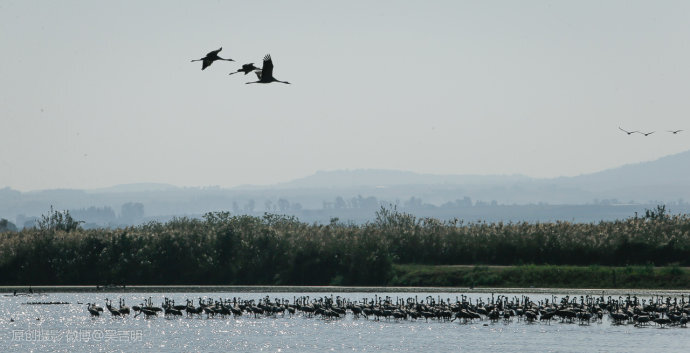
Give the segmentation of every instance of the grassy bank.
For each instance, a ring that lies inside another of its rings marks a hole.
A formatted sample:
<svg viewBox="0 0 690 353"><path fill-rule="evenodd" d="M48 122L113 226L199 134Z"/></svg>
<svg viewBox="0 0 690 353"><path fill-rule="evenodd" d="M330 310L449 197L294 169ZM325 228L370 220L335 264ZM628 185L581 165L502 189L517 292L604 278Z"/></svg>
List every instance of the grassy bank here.
<svg viewBox="0 0 690 353"><path fill-rule="evenodd" d="M603 266L563 266L541 265L507 266L450 266L418 265L393 265L393 271L394 275L388 284L394 286L441 286L464 287L500 287L573 288L636 288L659 289L685 289L690 288L690 270L684 267L672 266L660 267L648 266L627 266L623 267Z"/></svg>

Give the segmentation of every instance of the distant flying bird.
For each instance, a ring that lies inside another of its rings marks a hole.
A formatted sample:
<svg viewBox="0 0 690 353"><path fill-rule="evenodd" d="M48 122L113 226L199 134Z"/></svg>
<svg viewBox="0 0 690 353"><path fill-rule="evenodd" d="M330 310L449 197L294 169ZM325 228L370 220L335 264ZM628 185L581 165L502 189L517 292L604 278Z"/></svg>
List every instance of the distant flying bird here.
<svg viewBox="0 0 690 353"><path fill-rule="evenodd" d="M669 130L668 132L675 134L678 134L676 133L680 132L685 130L675 130L673 131Z"/></svg>
<svg viewBox="0 0 690 353"><path fill-rule="evenodd" d="M624 132L628 135L632 135L631 134L639 132L640 131L627 131L623 129L620 126L619 129Z"/></svg>
<svg viewBox="0 0 690 353"><path fill-rule="evenodd" d="M272 60L270 54L267 54L264 58L263 65L262 69L255 71L256 74L259 79L258 81L251 82L247 82L247 84L254 83L265 83L278 82L287 84L291 84L286 81L280 81L273 77L273 65Z"/></svg>
<svg viewBox="0 0 690 353"><path fill-rule="evenodd" d="M202 61L202 70L210 66L213 62L217 60L234 61L233 59L227 59L219 57L218 54L222 49L222 47L217 50L209 52L204 58L199 59L195 60L191 60L191 62Z"/></svg>
<svg viewBox="0 0 690 353"><path fill-rule="evenodd" d="M245 75L255 70L260 70L259 68L255 67L253 63L248 63L250 64L245 64L241 66L243 67L239 69L235 72L229 73L229 75L235 74L240 72L244 72Z"/></svg>
<svg viewBox="0 0 690 353"><path fill-rule="evenodd" d="M648 133L638 132L644 135L645 136L647 136L652 134L656 131L653 131Z"/></svg>

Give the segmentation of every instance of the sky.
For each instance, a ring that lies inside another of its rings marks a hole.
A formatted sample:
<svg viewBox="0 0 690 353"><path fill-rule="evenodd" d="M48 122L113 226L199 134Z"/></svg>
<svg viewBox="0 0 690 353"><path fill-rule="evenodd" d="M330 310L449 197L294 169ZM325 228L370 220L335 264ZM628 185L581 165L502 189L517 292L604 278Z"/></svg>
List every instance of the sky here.
<svg viewBox="0 0 690 353"><path fill-rule="evenodd" d="M211 186L264 185L287 181L323 170L356 169L392 169L434 174L521 174L533 177L574 176L690 150L690 98L690 26L688 1L301 1L0 1L0 186L24 191L59 188L95 188L138 182L168 183L180 186ZM245 63L261 65L264 54L273 56L275 77L293 84L246 85L255 75L227 75ZM202 72L197 59L218 48L235 62L217 62ZM619 128L657 132L649 136L625 135ZM689 129L675 136L665 130Z"/></svg>

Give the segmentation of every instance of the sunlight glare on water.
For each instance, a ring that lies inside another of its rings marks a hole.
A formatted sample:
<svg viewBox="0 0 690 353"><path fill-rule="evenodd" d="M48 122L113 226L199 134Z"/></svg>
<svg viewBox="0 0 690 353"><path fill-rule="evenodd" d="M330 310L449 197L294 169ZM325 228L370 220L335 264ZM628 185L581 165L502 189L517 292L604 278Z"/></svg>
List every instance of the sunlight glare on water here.
<svg viewBox="0 0 690 353"><path fill-rule="evenodd" d="M380 320L356 318L351 314L339 319L323 319L319 317L307 317L301 314L270 317L245 314L240 317L215 318L198 317L164 318L162 314L148 320L142 316L112 317L106 310L100 317L92 318L86 309L86 303L96 303L105 308L105 298L111 299L116 307L119 298L124 298L128 306L137 305L151 296L154 305L160 305L165 297L164 293L54 293L39 297L1 297L0 304L2 327L0 331L0 352L47 351L68 352L121 351L129 352L150 351L197 352L218 351L306 352L344 351L367 352L417 352L421 351L448 352L488 352L492 351L549 352L683 352L690 346L690 330L683 328L658 328L654 326L639 328L629 325L613 325L605 315L603 322L593 322L589 325L569 324L555 320L548 324L517 321L491 323L486 319L469 323L416 320ZM234 297L259 300L266 296L261 293L174 293L167 296L180 304L189 299L196 303L199 298L230 299ZM271 299L278 298L292 301L295 296L309 295L313 298L322 297L319 293L290 293L270 293ZM343 298L359 301L363 298L374 298L374 293L333 293ZM424 298L428 295L455 300L457 293L419 293L418 298ZM25 305L26 301L69 302L69 305ZM416 296L410 293L385 293L392 298L406 298ZM491 294L473 293L467 298L488 300ZM544 294L526 294L534 301L552 297Z"/></svg>

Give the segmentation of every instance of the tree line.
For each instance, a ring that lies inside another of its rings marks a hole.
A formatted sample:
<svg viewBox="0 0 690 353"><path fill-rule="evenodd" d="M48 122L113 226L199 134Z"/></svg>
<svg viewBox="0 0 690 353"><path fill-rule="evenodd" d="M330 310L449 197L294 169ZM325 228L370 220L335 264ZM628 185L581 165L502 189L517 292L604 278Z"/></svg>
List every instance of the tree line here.
<svg viewBox="0 0 690 353"><path fill-rule="evenodd" d="M294 217L269 214L260 217L217 212L207 214L201 219L177 218L165 223L151 222L142 225L115 229L84 229L70 215L55 211L44 217L37 228L0 233L0 284L187 284L386 285L391 278L394 264L473 264L496 265L540 264L563 265L690 265L690 218L686 215L668 215L662 205L644 215L616 221L585 224L565 222L535 223L498 223L451 221L416 217L393 208L380 208L374 221L363 224L343 223L334 218L329 224L305 223Z"/></svg>

